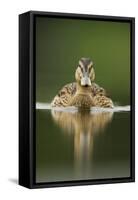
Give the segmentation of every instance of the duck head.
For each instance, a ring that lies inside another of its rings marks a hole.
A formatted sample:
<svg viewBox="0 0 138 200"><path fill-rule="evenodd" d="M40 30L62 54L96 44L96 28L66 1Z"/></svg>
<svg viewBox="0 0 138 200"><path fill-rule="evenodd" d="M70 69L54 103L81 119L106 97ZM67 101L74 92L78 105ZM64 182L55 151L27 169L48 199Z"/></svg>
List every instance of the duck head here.
<svg viewBox="0 0 138 200"><path fill-rule="evenodd" d="M75 77L78 84L83 87L90 87L95 78L95 73L93 67L93 63L90 58L81 58L79 61L78 66L75 73Z"/></svg>

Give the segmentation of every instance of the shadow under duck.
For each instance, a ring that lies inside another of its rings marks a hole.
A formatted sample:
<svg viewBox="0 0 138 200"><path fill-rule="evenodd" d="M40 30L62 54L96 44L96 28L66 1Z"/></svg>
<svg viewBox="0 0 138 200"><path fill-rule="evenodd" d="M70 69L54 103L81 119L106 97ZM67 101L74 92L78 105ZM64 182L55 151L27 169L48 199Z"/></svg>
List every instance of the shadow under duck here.
<svg viewBox="0 0 138 200"><path fill-rule="evenodd" d="M63 107L74 106L80 108L86 108L95 107L114 108L113 103L111 99L108 96L105 90L101 87L98 84L94 83L95 76L95 72L93 66L93 62L88 58L81 58L79 61L75 74L75 76L76 82L70 83L64 86L58 93L54 98L51 104L52 107Z"/></svg>

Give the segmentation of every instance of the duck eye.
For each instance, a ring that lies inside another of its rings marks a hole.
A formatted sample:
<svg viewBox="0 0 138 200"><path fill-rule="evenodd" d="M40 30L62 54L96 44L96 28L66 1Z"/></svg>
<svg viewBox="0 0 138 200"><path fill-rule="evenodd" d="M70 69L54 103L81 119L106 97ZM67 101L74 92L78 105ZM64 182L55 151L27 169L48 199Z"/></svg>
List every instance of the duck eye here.
<svg viewBox="0 0 138 200"><path fill-rule="evenodd" d="M81 65L78 65L78 66L82 71L83 69Z"/></svg>
<svg viewBox="0 0 138 200"><path fill-rule="evenodd" d="M78 67L82 69L81 65L78 65Z"/></svg>

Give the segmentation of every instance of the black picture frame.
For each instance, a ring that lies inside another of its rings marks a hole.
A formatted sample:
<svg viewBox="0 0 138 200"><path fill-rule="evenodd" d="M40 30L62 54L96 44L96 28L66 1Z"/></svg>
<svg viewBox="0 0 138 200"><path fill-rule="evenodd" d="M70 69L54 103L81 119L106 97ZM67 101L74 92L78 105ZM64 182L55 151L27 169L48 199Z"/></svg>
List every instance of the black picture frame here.
<svg viewBox="0 0 138 200"><path fill-rule="evenodd" d="M135 182L135 18L131 17L123 17L92 15L76 14L62 13L46 12L30 11L19 15L19 184L28 188L39 188L52 187L65 186L86 185L99 184L116 183ZM36 16L64 18L79 19L95 20L106 21L111 21L126 22L130 23L131 29L131 84L131 147L131 176L126 178L116 178L106 179L75 181L49 182L50 183L36 183L35 178L35 156L36 152L35 145L36 144L35 137L35 93L36 95L35 86L35 52L35 20Z"/></svg>

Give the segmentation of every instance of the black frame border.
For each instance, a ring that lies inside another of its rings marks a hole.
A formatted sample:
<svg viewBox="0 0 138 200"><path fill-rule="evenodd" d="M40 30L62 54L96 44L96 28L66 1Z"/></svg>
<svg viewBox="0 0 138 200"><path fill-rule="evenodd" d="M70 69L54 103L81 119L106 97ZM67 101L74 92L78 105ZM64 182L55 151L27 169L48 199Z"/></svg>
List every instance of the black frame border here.
<svg viewBox="0 0 138 200"><path fill-rule="evenodd" d="M94 185L99 184L124 183L131 182L135 182L135 17L119 17L115 16L93 15L67 13L43 12L35 11L30 11L19 15L19 63L19 184L26 187L31 188L40 188L66 186ZM131 55L130 64L131 70L130 79L131 85L130 90L131 98L130 96L131 108L131 137L130 141L131 151L131 171L130 169L131 175L130 177L100 179L80 180L66 181L62 181L42 183L36 183L36 130L35 132L36 124L36 114L35 110L36 106L36 69L35 60L36 48L35 44L36 22L36 17L47 17L73 19L87 20L108 21L115 22L130 23L130 44L130 51ZM24 90L24 96L21 92L25 89L23 85L24 80L22 79L27 77L26 92ZM22 67L27 63L29 69L22 73ZM23 111L27 117L27 121L24 121L22 114ZM26 60L23 60L23 50L25 51L27 48L25 55ZM26 27L26 36L21 32L25 29L23 28ZM28 131L21 129L25 126L27 127ZM23 42L23 37L25 42L28 42L28 44ZM26 159L26 165L23 163ZM20 24L24 23L24 27ZM26 138L23 137L24 133ZM28 95L26 98L26 93ZM27 150L24 149L27 147ZM26 131L26 133L23 132Z"/></svg>

